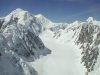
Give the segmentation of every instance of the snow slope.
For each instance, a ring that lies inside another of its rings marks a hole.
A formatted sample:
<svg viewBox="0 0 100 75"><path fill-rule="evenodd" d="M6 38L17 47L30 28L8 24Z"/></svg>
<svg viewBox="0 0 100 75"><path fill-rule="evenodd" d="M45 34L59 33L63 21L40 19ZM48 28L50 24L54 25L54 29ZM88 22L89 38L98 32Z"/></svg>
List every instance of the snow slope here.
<svg viewBox="0 0 100 75"><path fill-rule="evenodd" d="M63 30L62 30L58 33L56 33L55 38L60 42L62 42L66 44L67 43L71 43L69 42L73 40L73 43L77 46L79 46L79 50L80 50L82 51L80 56L81 58L80 62L83 64L87 71L86 70L86 75L91 74L89 75L94 74L92 75L96 74L96 75L100 72L96 71L99 70L100 56L99 57L100 50L99 50L100 48L99 47L100 43L99 42L100 26L100 21L97 21L95 20L91 17L89 17L85 22L81 22L77 21L69 25Z"/></svg>
<svg viewBox="0 0 100 75"><path fill-rule="evenodd" d="M52 54L47 56L48 57L43 57L43 58L36 61L30 64L33 65L36 70L37 72L38 70L39 75L84 75L85 69L82 65L81 63L80 65L80 51L77 51L80 49L71 42L69 44L69 42L65 44L57 41L56 39L52 38L43 37L43 36L44 35L40 36L44 42L46 46L52 50Z"/></svg>
<svg viewBox="0 0 100 75"><path fill-rule="evenodd" d="M99 65L100 61L100 55L97 54L100 52L99 41L99 35L100 29L99 31L100 26L100 22L95 20L91 17L89 17L85 22L81 22L77 21L67 26L66 27L65 29L59 28L61 29L54 29L55 27L52 28L55 30L52 30L52 29L44 31L40 36L40 37L43 41L46 46L52 50L52 54L47 56L48 57L43 57L43 58L31 63L30 64L34 66L34 68L38 71L39 75L71 75L99 75L100 73L100 69ZM58 32L55 34L56 31L60 31ZM93 38L90 37L93 36ZM84 49L82 48L83 46L84 48ZM87 52L89 51L90 53ZM94 51L93 53L91 52ZM91 43L92 41L92 45ZM93 64L95 65L92 65ZM87 67L88 66L90 67Z"/></svg>

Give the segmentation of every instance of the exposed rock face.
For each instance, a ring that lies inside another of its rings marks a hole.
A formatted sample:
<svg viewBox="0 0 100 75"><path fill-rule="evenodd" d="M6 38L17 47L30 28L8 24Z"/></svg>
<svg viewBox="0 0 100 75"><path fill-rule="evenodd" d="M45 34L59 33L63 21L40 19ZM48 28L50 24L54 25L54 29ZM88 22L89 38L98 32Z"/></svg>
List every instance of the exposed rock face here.
<svg viewBox="0 0 100 75"><path fill-rule="evenodd" d="M64 42L70 42L72 39L73 41L75 44L75 45L80 47L79 51L80 50L82 50L81 57L81 63L83 63L85 68L86 68L87 72L86 70L86 75L87 75L91 72L96 70L95 69L99 63L100 59L99 61L100 57L99 55L100 51L100 38L99 40L100 36L100 22L95 20L91 17L90 17L84 22L79 22L77 21L68 25L67 26L65 29L62 29L58 32L56 34L54 38L58 39L59 40L63 40ZM56 29L56 31L58 30L60 29ZM66 40L67 38L67 41Z"/></svg>
<svg viewBox="0 0 100 75"><path fill-rule="evenodd" d="M46 56L46 55L51 53L51 52L48 48L47 49L44 45L41 40L38 36L39 34L38 35L39 30L41 30L39 26L36 25L34 21L34 17L28 12L21 9L18 9L14 10L11 14L10 13L7 17L3 18L3 22L1 19L0 22L1 26L0 33L0 66L2 70L0 70L0 75L37 75L37 73L34 69L33 67L29 66L28 62L32 62L37 59L39 59L42 54L42 56ZM9 68L5 68L7 67L7 64Z"/></svg>
<svg viewBox="0 0 100 75"><path fill-rule="evenodd" d="M86 66L87 72L90 72L94 70L95 63L97 62L98 54L99 56L99 51L98 44L95 43L97 43L96 39L97 39L99 34L97 32L96 34L96 38L94 37L95 33L95 28L98 28L99 30L99 27L88 23L85 23L85 25L83 25L80 31L79 36L77 41L77 45L78 44L82 45L79 47L83 49L82 54L82 63L83 61L85 68Z"/></svg>

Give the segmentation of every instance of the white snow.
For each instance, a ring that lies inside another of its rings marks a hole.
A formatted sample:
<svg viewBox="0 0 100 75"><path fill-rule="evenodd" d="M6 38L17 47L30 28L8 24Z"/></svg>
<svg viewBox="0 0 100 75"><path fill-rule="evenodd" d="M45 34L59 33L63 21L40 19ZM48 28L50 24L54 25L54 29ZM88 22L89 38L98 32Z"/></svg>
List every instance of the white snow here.
<svg viewBox="0 0 100 75"><path fill-rule="evenodd" d="M54 23L45 17L41 14L39 14L34 16L36 17L36 22L41 25L42 25L42 27L47 29L53 27Z"/></svg>
<svg viewBox="0 0 100 75"><path fill-rule="evenodd" d="M85 69L80 62L80 52L82 52L78 50L80 49L71 42L66 43L62 43L53 38L51 38L44 36L44 33L40 36L42 40L46 46L47 47L52 50L52 54L49 55L45 57L40 58L42 59L37 60L34 62L30 63L30 65L31 65L35 68L39 75L84 75L85 73Z"/></svg>
<svg viewBox="0 0 100 75"><path fill-rule="evenodd" d="M89 24L89 22L93 22L94 21L93 17L90 17L86 20Z"/></svg>

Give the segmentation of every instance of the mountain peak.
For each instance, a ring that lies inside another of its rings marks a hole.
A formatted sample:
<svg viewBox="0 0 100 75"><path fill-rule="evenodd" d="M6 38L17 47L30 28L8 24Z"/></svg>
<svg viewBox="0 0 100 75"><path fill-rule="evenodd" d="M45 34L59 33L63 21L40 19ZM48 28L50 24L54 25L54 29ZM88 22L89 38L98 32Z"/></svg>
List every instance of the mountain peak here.
<svg viewBox="0 0 100 75"><path fill-rule="evenodd" d="M89 23L94 21L93 17L89 17L86 21Z"/></svg>
<svg viewBox="0 0 100 75"><path fill-rule="evenodd" d="M25 11L23 9L19 8L18 8L13 11Z"/></svg>
<svg viewBox="0 0 100 75"><path fill-rule="evenodd" d="M41 14L39 14L37 15L34 16L39 18L40 17L45 17Z"/></svg>
<svg viewBox="0 0 100 75"><path fill-rule="evenodd" d="M23 13L28 12L20 8L18 8L16 9L10 13L13 14L25 14Z"/></svg>
<svg viewBox="0 0 100 75"><path fill-rule="evenodd" d="M36 21L39 25L40 24L45 28L49 28L53 27L53 25L52 21L51 21L41 14L37 14L39 15L35 15Z"/></svg>
<svg viewBox="0 0 100 75"><path fill-rule="evenodd" d="M24 10L20 8L18 8L16 9L9 14L9 15L5 17L5 20L8 24L11 20L12 19L13 21L14 18L18 18L18 24L22 24L25 25L26 21L34 19L33 18L33 17L29 12Z"/></svg>

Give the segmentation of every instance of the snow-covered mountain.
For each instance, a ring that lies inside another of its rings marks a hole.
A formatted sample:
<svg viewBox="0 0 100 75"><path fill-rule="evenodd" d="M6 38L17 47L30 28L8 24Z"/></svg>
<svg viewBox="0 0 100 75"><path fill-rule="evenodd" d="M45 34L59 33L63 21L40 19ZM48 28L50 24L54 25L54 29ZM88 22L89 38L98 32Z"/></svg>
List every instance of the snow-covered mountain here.
<svg viewBox="0 0 100 75"><path fill-rule="evenodd" d="M80 62L81 66L84 66L82 67L86 69L82 71L85 73L83 74L90 75L98 75L100 74L99 70L100 72L100 66L99 68L100 64L99 65L100 61L100 54L99 56L100 50L100 46L99 48L100 44L99 42L100 26L100 21L97 21L92 18L94 17L89 17L86 21L82 22L80 21L76 21L70 24L63 24L59 25L58 23L44 32L45 33L41 33L43 34L39 36L45 41L46 37L47 38L51 39L51 37L58 41L58 43L63 43L62 45L64 44L65 45L69 44L72 45L72 49L71 49L72 51L75 46L75 48L79 47L78 48L75 52L77 52L78 49L79 51L79 53L75 53L79 55L79 59L81 60L76 62ZM68 47L66 45L66 50L70 49L68 48L69 46ZM74 74L72 75L76 75L78 74ZM55 41L50 40L53 42ZM75 59L77 59L76 57ZM82 75L81 73L80 75ZM55 45L56 47L56 44ZM67 58L67 55L66 56Z"/></svg>
<svg viewBox="0 0 100 75"><path fill-rule="evenodd" d="M90 17L84 22L75 21L75 22L70 24L63 30L62 30L58 33L56 33L55 38L59 41L65 43L65 44L69 42L69 43L72 42L77 46L78 46L81 53L81 57L80 55L81 59L80 62L83 64L86 69L86 75L99 75L100 72L97 71L100 69L99 64L100 66L99 62L100 64L100 54L99 56L100 50L100 42L99 44L100 39L99 41L100 35L99 37L100 33L100 21L97 21L95 20L91 17Z"/></svg>
<svg viewBox="0 0 100 75"><path fill-rule="evenodd" d="M45 17L41 14L35 15L33 15L27 11L19 8L13 11L8 15L6 17L0 18L0 61L1 59L0 66L0 75L85 75L83 74L90 75L99 75L100 73L100 54L99 56L100 50L100 21L97 21L90 17L85 21L84 22L78 21L68 24L69 23L56 23L51 21ZM47 56L45 55L50 54ZM44 56L46 57L41 57Z"/></svg>
<svg viewBox="0 0 100 75"><path fill-rule="evenodd" d="M31 67L28 63L40 58L42 56L46 56L46 55L51 53L51 50L50 50L44 46L44 45L41 40L38 36L39 36L38 33L40 32L41 28L41 26L39 26L36 24L35 24L34 20L34 16L33 16L28 12L21 9L16 9L7 16L3 18L0 19L0 75L35 75L39 74L35 71L33 67Z"/></svg>
<svg viewBox="0 0 100 75"><path fill-rule="evenodd" d="M36 24L41 25L43 29L44 30L50 28L54 26L54 23L45 17L41 14L37 14L39 15L35 15L35 20Z"/></svg>

